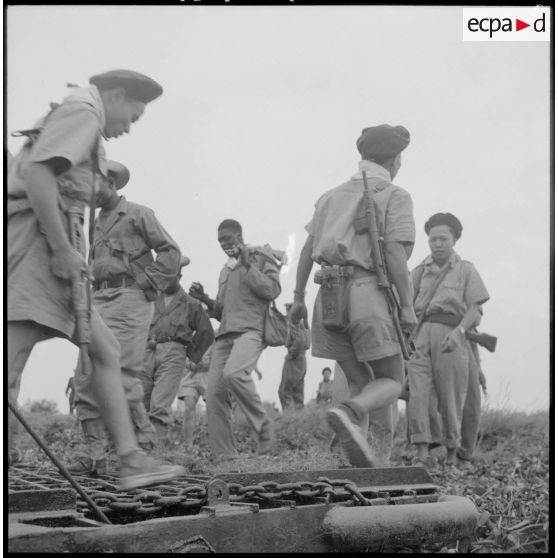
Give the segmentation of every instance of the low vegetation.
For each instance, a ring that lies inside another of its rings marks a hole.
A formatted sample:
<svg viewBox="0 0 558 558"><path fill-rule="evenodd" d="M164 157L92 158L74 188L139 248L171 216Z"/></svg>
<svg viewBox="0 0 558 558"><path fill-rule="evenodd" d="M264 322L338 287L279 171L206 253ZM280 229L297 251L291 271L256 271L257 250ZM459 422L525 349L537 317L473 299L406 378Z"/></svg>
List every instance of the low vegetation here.
<svg viewBox="0 0 558 558"><path fill-rule="evenodd" d="M549 552L549 412L524 413L511 410L484 409L481 436L474 462L462 462L458 468L440 465L429 472L443 493L466 496L473 500L480 512L477 536L469 551L475 553ZM159 452L161 458L184 464L191 473L212 474L223 472L289 471L319 469L345 468L349 464L341 453L328 451L331 433L324 419L325 408L311 402L303 410L280 414L272 405L267 405L268 414L274 418L276 427L276 445L271 455L259 456L255 454L257 444L243 415L238 409L235 414L235 429L241 458L231 463L215 463L210 460L204 413L199 413L195 436L194 454L185 454L181 438L181 417L176 413L168 447ZM59 414L46 401L36 405L27 407L25 415L31 425L47 443L52 451L67 463L83 451L81 434L76 418ZM403 420L399 420L392 457L393 465L409 465L413 451L406 443ZM47 458L28 435L22 434L19 445L26 463L46 464ZM423 552L455 552L459 549L444 548L429 549Z"/></svg>

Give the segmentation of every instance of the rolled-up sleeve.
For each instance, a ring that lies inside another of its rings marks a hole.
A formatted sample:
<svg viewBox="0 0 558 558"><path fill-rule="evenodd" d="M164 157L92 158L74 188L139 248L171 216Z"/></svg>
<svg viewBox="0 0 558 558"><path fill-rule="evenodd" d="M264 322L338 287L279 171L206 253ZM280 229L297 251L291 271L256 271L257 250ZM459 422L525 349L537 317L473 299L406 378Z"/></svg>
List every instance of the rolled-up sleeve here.
<svg viewBox="0 0 558 558"><path fill-rule="evenodd" d="M156 257L152 264L145 267L142 273L135 278L140 287L145 288L150 286L160 291L164 291L171 285L178 275L180 268L180 261L181 253L176 243L156 218L152 210L148 209L141 215L139 223L146 243L148 247L156 252Z"/></svg>
<svg viewBox="0 0 558 558"><path fill-rule="evenodd" d="M416 233L415 224L413 214L413 204L411 196L405 190L398 188L391 195L387 205L385 224L384 238L385 242L400 242L406 244L414 244Z"/></svg>
<svg viewBox="0 0 558 558"><path fill-rule="evenodd" d="M489 294L480 275L473 264L469 263L467 267L468 271L468 274L465 282L464 297L465 302L468 307L474 304L482 305L489 300Z"/></svg>

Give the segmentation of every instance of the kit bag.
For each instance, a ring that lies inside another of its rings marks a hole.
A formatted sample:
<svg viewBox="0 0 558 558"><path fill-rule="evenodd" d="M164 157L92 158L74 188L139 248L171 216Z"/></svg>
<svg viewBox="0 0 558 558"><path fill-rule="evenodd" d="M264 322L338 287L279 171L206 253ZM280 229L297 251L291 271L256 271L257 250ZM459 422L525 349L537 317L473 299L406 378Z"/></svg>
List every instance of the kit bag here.
<svg viewBox="0 0 558 558"><path fill-rule="evenodd" d="M268 306L266 311L264 323L263 340L265 345L273 347L286 345L288 337L288 322L286 317L278 310L274 300Z"/></svg>

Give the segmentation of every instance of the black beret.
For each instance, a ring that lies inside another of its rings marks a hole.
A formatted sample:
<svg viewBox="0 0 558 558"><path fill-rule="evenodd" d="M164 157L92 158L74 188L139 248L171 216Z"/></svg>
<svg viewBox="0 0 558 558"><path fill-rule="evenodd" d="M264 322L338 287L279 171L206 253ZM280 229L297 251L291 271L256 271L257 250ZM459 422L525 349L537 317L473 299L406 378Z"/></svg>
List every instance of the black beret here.
<svg viewBox="0 0 558 558"><path fill-rule="evenodd" d="M407 147L410 141L410 133L406 128L400 125L394 126L386 124L363 129L361 135L357 140L356 144L358 150L364 159L368 159L381 161L389 158L394 157Z"/></svg>
<svg viewBox="0 0 558 558"><path fill-rule="evenodd" d="M433 227L441 225L447 225L453 232L456 240L460 238L463 228L461 222L453 214L449 213L436 213L428 219L428 220L425 224L425 231L427 235Z"/></svg>
<svg viewBox="0 0 558 558"><path fill-rule="evenodd" d="M120 69L122 70L114 70L93 76L88 81L99 88L99 90L107 90L121 87L124 88L128 96L143 103L148 103L161 95L163 91L162 86L152 79L140 73L134 71Z"/></svg>

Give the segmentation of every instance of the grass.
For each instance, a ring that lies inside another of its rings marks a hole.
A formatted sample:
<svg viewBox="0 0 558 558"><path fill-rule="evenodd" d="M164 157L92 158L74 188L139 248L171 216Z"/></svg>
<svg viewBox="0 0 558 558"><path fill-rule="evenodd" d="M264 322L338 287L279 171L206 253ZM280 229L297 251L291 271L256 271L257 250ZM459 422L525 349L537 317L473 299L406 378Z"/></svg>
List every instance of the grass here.
<svg viewBox="0 0 558 558"><path fill-rule="evenodd" d="M469 551L476 553L537 553L549 551L549 412L526 413L507 409L484 408L482 417L480 442L475 460L458 468L441 466L430 472L442 493L466 496L473 500L480 512L477 537ZM256 456L257 442L243 414L238 409L235 414L235 433L241 458L231 463L214 463L210 459L204 415L200 412L194 438L195 449L192 455L185 454L181 440L181 417L176 413L169 447L159 454L161 458L184 464L191 473L210 475L223 472L262 472L336 469L349 466L345 458L340 452L333 453L327 448L332 435L325 421L325 409L311 402L305 408L280 415L274 407L266 404L268 415L275 419L276 441L272 455ZM66 463L84 450L79 425L74 417L50 412L25 412L30 424L49 446L52 451ZM409 464L410 452L405 439L404 420L399 420L392 456L393 465ZM19 446L27 463L46 464L47 458L28 435L22 434ZM444 548L423 550L451 552L456 550Z"/></svg>

